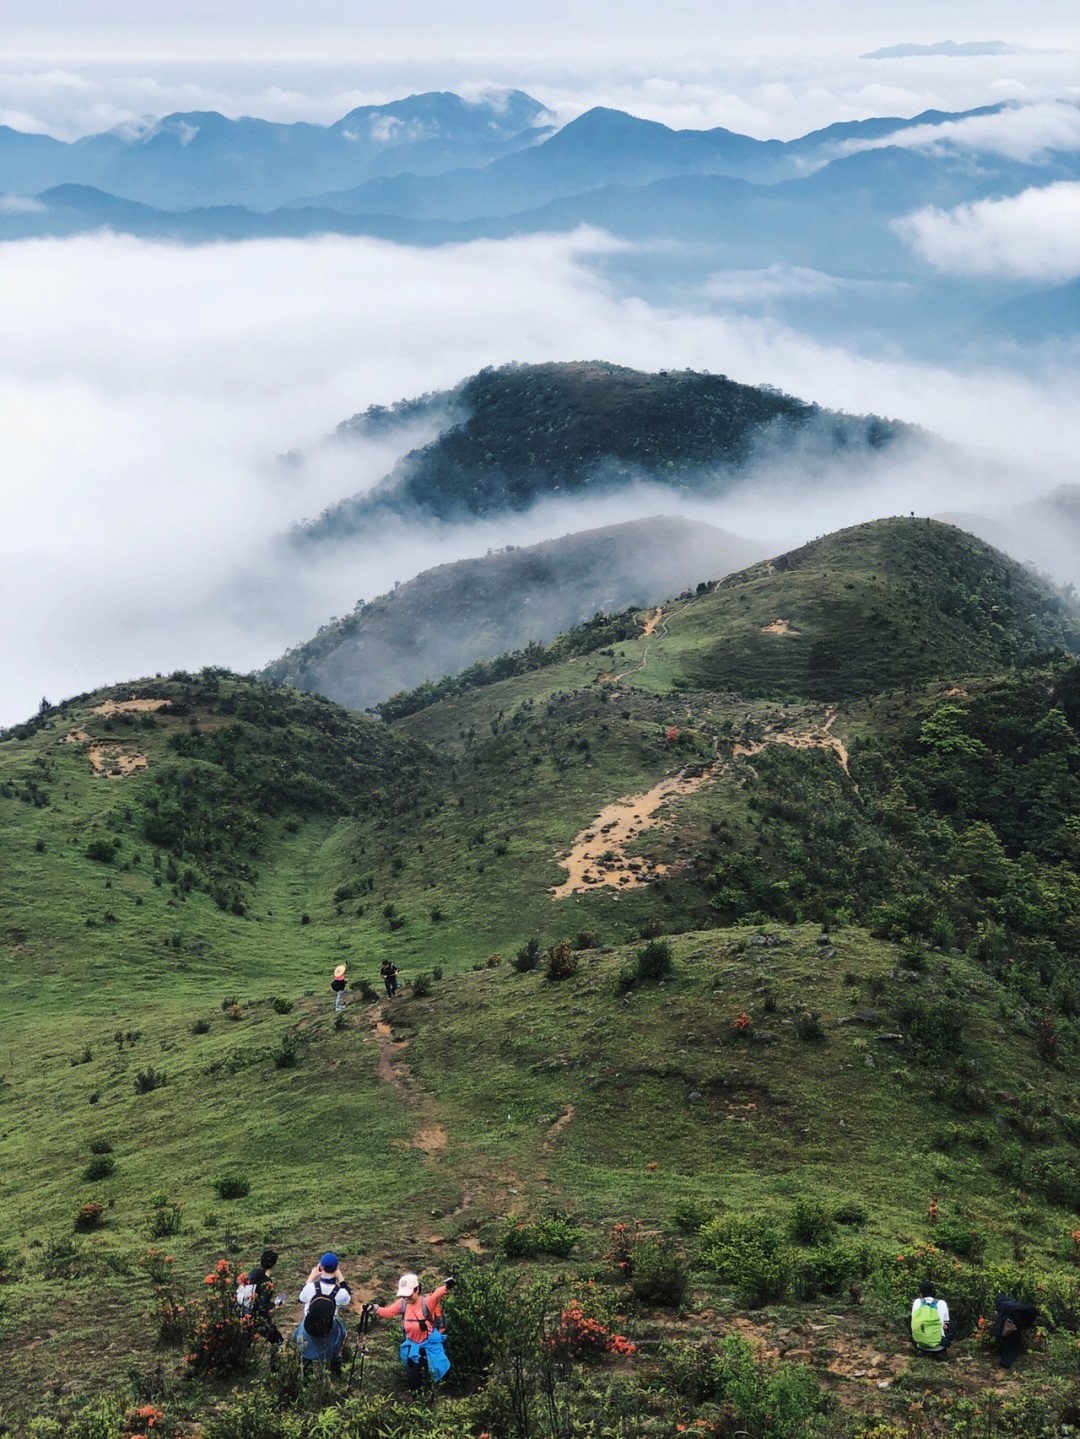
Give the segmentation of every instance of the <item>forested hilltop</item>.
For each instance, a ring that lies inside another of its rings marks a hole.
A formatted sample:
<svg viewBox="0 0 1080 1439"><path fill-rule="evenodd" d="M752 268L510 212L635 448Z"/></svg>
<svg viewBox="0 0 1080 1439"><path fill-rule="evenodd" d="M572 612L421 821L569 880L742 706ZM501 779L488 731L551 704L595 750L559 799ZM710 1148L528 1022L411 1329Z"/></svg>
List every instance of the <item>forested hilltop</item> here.
<svg viewBox="0 0 1080 1439"><path fill-rule="evenodd" d="M525 509L544 496L604 492L644 477L678 489L717 490L759 452L788 450L801 443L822 451L881 450L914 430L875 416L853 417L809 404L768 387L744 385L719 375L689 371L640 372L603 362L515 365L483 370L447 392L361 413L339 427L340 439L385 427L399 413L403 422L424 409L445 408L451 422L435 440L405 456L389 477L368 494L338 503L298 534L311 540L350 534L386 511L448 519Z"/></svg>

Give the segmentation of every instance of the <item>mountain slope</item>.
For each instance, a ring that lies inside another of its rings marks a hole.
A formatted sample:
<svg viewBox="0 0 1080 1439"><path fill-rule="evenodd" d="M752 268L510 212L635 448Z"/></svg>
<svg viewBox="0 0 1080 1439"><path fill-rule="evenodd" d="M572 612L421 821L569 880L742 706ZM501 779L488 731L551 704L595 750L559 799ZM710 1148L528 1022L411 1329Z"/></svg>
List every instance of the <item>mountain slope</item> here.
<svg viewBox="0 0 1080 1439"><path fill-rule="evenodd" d="M359 710L376 704L389 696L535 642L545 643L601 611L611 613L680 591L705 576L724 575L761 548L707 525L655 516L440 566L361 606L352 616L332 622L262 671L262 677L316 691Z"/></svg>
<svg viewBox="0 0 1080 1439"><path fill-rule="evenodd" d="M793 446L797 441L827 453L845 449L879 450L914 431L874 416L854 417L824 410L767 388L741 385L724 377L690 371L648 374L609 364L596 362L509 366L480 372L437 400L460 416L430 444L405 456L392 474L366 494L338 503L297 534L298 542L337 538L360 529L381 513L418 514L440 519L524 509L546 495L597 492L623 486L643 476L684 489L718 489L753 456L755 444ZM343 440L367 422L358 415L338 430Z"/></svg>

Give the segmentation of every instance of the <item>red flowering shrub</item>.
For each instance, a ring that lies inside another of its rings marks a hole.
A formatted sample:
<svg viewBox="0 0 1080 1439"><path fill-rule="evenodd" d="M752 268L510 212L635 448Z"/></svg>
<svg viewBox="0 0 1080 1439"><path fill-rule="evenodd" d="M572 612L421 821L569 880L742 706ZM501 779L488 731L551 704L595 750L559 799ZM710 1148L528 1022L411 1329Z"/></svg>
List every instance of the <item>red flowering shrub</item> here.
<svg viewBox="0 0 1080 1439"><path fill-rule="evenodd" d="M103 1224L103 1210L102 1205L94 1201L89 1201L80 1208L75 1217L74 1226L76 1231L85 1232L97 1229Z"/></svg>
<svg viewBox="0 0 1080 1439"><path fill-rule="evenodd" d="M126 1412L125 1422L129 1429L137 1429L141 1431L145 1439L152 1430L161 1425L164 1415L163 1411L148 1402ZM131 1439L139 1439L139 1434L133 1434Z"/></svg>
<svg viewBox="0 0 1080 1439"><path fill-rule="evenodd" d="M550 1342L556 1358L561 1362L601 1357L609 1351L627 1355L635 1353L637 1348L626 1336L612 1332L610 1328L598 1318L588 1315L577 1300L571 1300L560 1313L554 1330L550 1337Z"/></svg>
<svg viewBox="0 0 1080 1439"><path fill-rule="evenodd" d="M666 732L665 739L670 743L677 743L680 738L680 728L676 725L672 725Z"/></svg>
<svg viewBox="0 0 1080 1439"><path fill-rule="evenodd" d="M193 1371L209 1377L243 1371L252 1361L255 1336L252 1316L238 1314L235 1303L236 1278L227 1259L222 1259L204 1281L206 1291L201 1304L192 1304L185 1336L188 1347L187 1362Z"/></svg>
<svg viewBox="0 0 1080 1439"><path fill-rule="evenodd" d="M751 1027L751 1019L747 1012L743 1012L734 1019L733 1028L737 1034L744 1034L748 1033Z"/></svg>
<svg viewBox="0 0 1080 1439"><path fill-rule="evenodd" d="M627 1279L631 1276L633 1265L633 1251L635 1243L640 1236L640 1221L635 1221L632 1226L622 1222L617 1223L610 1232L611 1248L606 1257L612 1265L616 1269Z"/></svg>

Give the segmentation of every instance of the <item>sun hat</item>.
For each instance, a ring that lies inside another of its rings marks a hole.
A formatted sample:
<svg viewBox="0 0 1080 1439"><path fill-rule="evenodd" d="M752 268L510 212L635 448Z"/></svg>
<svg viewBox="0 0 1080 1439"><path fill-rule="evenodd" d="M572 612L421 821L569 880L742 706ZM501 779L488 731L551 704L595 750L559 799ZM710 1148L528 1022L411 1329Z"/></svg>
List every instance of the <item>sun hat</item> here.
<svg viewBox="0 0 1080 1439"><path fill-rule="evenodd" d="M335 967L334 971L334 975L337 979L343 977L346 971L347 966L344 962Z"/></svg>
<svg viewBox="0 0 1080 1439"><path fill-rule="evenodd" d="M405 1272L398 1281L397 1290L397 1297L408 1298L419 1288L419 1280L417 1274L410 1272Z"/></svg>
<svg viewBox="0 0 1080 1439"><path fill-rule="evenodd" d="M331 1251L323 1252L318 1265L325 1271L331 1273L335 1272L339 1266L339 1260L337 1254Z"/></svg>

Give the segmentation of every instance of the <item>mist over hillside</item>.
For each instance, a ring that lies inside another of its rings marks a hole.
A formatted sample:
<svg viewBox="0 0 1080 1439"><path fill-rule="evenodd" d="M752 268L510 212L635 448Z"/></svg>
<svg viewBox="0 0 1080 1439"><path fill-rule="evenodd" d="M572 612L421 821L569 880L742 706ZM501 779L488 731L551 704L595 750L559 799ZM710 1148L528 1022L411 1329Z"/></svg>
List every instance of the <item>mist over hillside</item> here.
<svg viewBox="0 0 1080 1439"><path fill-rule="evenodd" d="M430 444L406 454L387 478L363 494L336 504L297 532L297 542L333 541L375 526L386 515L415 516L417 520L449 520L525 510L544 498L598 496L644 480L688 494L720 495L760 456L874 454L915 435L911 428L873 416L854 417L829 412L766 387L744 386L725 377L688 371L645 374L609 363L587 363L508 366L475 374L448 393L355 417L338 429L340 442L382 430L396 413L404 421L435 408L447 415L448 425Z"/></svg>
<svg viewBox="0 0 1080 1439"><path fill-rule="evenodd" d="M427 570L387 594L357 606L353 615L327 623L312 639L291 649L261 671L261 677L321 693L356 710L373 706L396 692L453 674L477 662L537 643L544 644L600 612L611 615L632 605L643 607L710 577L720 577L761 553L762 546L699 522L658 516L581 532L531 546L515 547Z"/></svg>

